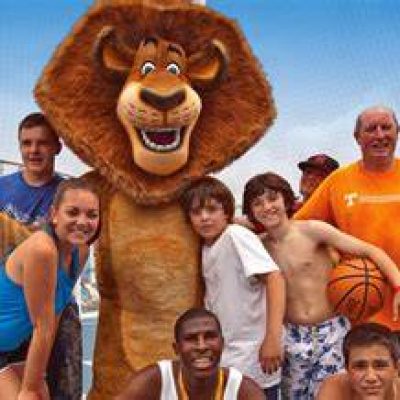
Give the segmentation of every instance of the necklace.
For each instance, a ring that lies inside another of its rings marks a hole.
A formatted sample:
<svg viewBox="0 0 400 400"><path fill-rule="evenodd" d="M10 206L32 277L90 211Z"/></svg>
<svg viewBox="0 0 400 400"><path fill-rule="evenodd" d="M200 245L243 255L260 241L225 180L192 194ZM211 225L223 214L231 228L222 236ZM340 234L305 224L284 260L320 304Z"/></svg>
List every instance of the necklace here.
<svg viewBox="0 0 400 400"><path fill-rule="evenodd" d="M219 367L218 372L217 382L213 398L212 400L223 400L223 390L224 376L223 369ZM180 368L179 372L178 381L180 398L183 400L190 400L183 381L183 377L182 368Z"/></svg>

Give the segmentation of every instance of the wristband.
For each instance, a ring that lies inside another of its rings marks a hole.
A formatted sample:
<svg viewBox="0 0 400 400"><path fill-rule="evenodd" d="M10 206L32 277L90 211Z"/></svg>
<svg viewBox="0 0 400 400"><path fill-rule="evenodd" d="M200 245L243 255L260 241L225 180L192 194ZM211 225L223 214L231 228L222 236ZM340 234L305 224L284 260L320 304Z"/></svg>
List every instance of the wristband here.
<svg viewBox="0 0 400 400"><path fill-rule="evenodd" d="M396 285L398 286L395 286L392 288L394 293L396 293L396 294L400 292L400 285Z"/></svg>

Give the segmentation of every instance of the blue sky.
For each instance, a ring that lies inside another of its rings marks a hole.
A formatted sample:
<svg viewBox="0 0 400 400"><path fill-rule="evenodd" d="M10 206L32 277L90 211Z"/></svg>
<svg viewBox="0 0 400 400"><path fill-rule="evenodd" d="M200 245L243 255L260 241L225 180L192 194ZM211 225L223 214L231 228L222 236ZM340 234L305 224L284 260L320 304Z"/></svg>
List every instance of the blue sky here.
<svg viewBox="0 0 400 400"><path fill-rule="evenodd" d="M299 176L296 163L316 152L327 152L343 163L351 162L360 155L351 134L355 118L360 110L373 104L385 104L400 112L400 8L396 0L207 0L209 6L237 20L244 31L255 53L259 58L273 87L279 117L266 136L249 152L218 175L231 186L238 197L246 180L255 173L273 170L287 177L296 189ZM2 0L2 11L0 15L0 159L19 160L16 138L17 122L27 113L37 108L32 97L32 89L43 67L58 44L91 2L87 0L25 0L23 10L18 2L11 0ZM70 151L64 151L57 161L57 168L67 173L78 174L87 169Z"/></svg>

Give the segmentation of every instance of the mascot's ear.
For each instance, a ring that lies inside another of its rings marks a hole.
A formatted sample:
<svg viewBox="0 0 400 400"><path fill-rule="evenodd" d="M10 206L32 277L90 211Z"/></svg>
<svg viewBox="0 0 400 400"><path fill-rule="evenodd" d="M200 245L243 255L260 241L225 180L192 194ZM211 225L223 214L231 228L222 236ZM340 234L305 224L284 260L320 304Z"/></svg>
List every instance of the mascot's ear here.
<svg viewBox="0 0 400 400"><path fill-rule="evenodd" d="M229 62L229 57L225 45L221 42L217 40L213 40L206 49L200 51L190 56L188 60L187 74L193 85L202 88L211 86L217 83L226 75Z"/></svg>
<svg viewBox="0 0 400 400"><path fill-rule="evenodd" d="M125 79L128 75L131 69L134 60L135 52L125 44L117 36L113 26L105 26L100 31L97 36L93 49L93 57L98 70L104 75L112 78Z"/></svg>

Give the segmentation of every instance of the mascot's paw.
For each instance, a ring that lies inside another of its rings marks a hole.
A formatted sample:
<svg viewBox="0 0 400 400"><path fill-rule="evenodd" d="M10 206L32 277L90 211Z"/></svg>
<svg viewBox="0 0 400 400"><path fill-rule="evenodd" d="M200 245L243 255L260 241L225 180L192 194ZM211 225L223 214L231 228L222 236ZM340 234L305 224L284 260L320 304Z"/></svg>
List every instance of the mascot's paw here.
<svg viewBox="0 0 400 400"><path fill-rule="evenodd" d="M6 213L0 213L0 258L4 257L7 252L16 246L28 237L31 232L27 227L15 220Z"/></svg>

